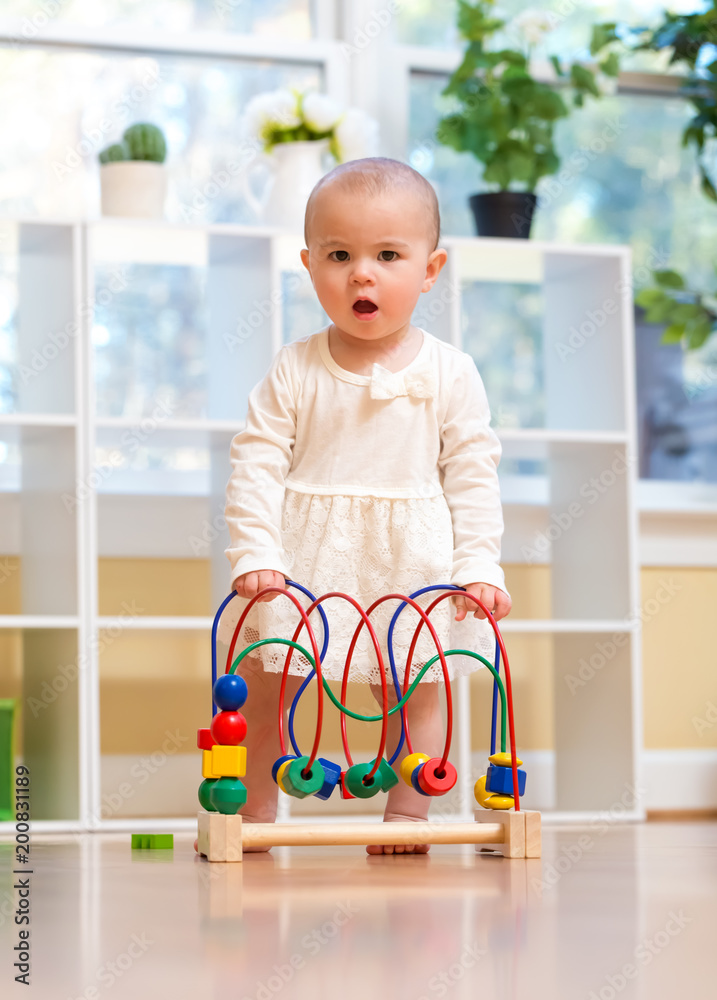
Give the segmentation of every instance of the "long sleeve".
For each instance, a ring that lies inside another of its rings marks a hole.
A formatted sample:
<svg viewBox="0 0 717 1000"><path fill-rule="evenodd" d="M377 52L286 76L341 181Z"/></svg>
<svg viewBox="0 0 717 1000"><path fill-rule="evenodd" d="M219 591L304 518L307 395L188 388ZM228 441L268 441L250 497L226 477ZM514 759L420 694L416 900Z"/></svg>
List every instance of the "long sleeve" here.
<svg viewBox="0 0 717 1000"><path fill-rule="evenodd" d="M289 353L283 348L276 357L267 375L250 393L245 428L233 437L230 452L232 472L227 485L225 515L230 537L230 547L224 551L230 561L232 582L245 573L263 569L273 570L286 574L281 537L281 519L286 477L291 465L296 433L296 379L292 375Z"/></svg>
<svg viewBox="0 0 717 1000"><path fill-rule="evenodd" d="M505 591L504 575L499 563L503 520L497 472L502 447L490 424L490 411L483 383L472 360L467 357L464 370L454 383L441 429L441 441L438 465L444 492L452 517L454 537L454 552L451 582L460 586L482 581Z"/></svg>

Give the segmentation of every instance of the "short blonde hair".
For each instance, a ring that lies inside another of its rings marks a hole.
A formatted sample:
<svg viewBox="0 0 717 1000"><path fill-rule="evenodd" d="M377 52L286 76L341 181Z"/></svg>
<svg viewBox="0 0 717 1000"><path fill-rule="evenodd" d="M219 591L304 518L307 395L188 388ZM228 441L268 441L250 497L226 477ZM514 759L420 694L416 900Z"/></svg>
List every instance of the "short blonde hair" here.
<svg viewBox="0 0 717 1000"><path fill-rule="evenodd" d="M438 201L434 188L418 171L402 161L384 157L369 157L350 161L337 165L319 180L310 194L305 211L304 238L308 248L309 224L317 195L326 186L335 182L339 183L351 192L373 196L397 190L413 190L422 202L427 218L427 230L432 251L437 248L440 236L440 215Z"/></svg>

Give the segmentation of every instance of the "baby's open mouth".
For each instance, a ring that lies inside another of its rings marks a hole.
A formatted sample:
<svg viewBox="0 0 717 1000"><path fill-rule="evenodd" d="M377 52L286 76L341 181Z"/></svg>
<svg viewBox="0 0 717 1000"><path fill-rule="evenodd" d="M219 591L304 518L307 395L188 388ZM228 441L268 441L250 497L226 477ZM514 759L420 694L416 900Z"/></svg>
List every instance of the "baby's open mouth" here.
<svg viewBox="0 0 717 1000"><path fill-rule="evenodd" d="M373 313L378 307L374 303L366 299L359 299L354 303L353 308L356 312L365 313Z"/></svg>

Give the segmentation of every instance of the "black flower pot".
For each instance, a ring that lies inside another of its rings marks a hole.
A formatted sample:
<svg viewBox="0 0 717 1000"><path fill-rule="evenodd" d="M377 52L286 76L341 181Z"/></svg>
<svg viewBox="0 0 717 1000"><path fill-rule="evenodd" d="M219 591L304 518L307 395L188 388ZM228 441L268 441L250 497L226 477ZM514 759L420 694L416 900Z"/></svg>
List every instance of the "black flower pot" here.
<svg viewBox="0 0 717 1000"><path fill-rule="evenodd" d="M537 206L537 196L533 192L499 191L472 195L469 199L470 207L474 215L477 235L485 237L529 238L532 219Z"/></svg>

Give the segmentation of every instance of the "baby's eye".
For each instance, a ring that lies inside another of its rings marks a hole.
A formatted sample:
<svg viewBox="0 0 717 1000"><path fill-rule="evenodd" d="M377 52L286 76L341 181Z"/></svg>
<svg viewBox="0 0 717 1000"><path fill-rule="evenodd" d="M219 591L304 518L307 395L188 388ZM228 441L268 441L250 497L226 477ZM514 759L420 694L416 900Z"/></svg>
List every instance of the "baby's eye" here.
<svg viewBox="0 0 717 1000"><path fill-rule="evenodd" d="M349 257L348 251L342 250L335 251L331 251L328 258L332 258L334 254L342 254L346 256L338 258L338 262L345 262Z"/></svg>
<svg viewBox="0 0 717 1000"><path fill-rule="evenodd" d="M388 250L380 251L379 258L385 261L395 260L398 256L397 251ZM381 256L384 254L394 255L387 258Z"/></svg>

